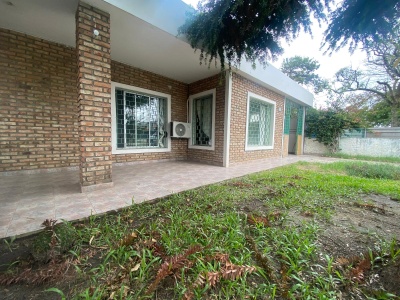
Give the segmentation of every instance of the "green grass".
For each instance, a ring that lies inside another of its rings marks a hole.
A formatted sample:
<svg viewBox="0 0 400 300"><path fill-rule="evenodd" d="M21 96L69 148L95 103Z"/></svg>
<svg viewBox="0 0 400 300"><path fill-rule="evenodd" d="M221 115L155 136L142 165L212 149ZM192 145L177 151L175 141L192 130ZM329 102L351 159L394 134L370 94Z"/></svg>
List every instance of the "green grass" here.
<svg viewBox="0 0 400 300"><path fill-rule="evenodd" d="M396 180L400 180L400 166L395 165L383 164L378 164L358 163L355 163L346 165L346 170L348 174L352 176L356 176L365 178L382 179Z"/></svg>
<svg viewBox="0 0 400 300"><path fill-rule="evenodd" d="M359 195L371 193L387 195L400 200L399 181L385 180L348 175L351 164L339 162L330 164L300 163L172 195L153 204L147 203L132 206L115 215L92 217L85 223L76 225L74 230L57 231L59 239L74 237L74 243L63 243L70 245L70 253L76 260L75 268L82 284L76 284L72 290L63 290L57 286L50 291L65 295L70 299L107 299L112 295L113 299L184 299L184 295L193 299L256 299L281 299L334 299L340 295L337 287L351 284L345 276L332 267L333 259L320 249L317 242L319 231L318 220L329 220L336 206L358 199ZM288 210L312 216L300 225L293 225ZM384 244L385 252L392 253L391 258L398 260L400 256L398 246L389 242Z"/></svg>
<svg viewBox="0 0 400 300"><path fill-rule="evenodd" d="M350 162L347 161L337 162L321 167L326 170L330 170L337 173L341 173L346 175L364 178L371 179L381 179L396 180L400 180L400 165L383 163L373 163L353 161ZM385 181L379 181L380 186Z"/></svg>
<svg viewBox="0 0 400 300"><path fill-rule="evenodd" d="M360 160L369 161L385 162L392 163L400 163L400 157L393 157L387 156L379 157L363 155L352 155L340 153L330 153L332 154L327 154L326 156L339 158L350 159Z"/></svg>

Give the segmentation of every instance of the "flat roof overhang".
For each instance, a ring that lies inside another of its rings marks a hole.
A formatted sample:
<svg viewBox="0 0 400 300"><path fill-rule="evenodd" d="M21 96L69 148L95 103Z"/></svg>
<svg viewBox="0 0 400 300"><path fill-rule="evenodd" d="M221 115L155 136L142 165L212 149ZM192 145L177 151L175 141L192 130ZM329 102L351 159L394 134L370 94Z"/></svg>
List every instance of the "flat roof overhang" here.
<svg viewBox="0 0 400 300"><path fill-rule="evenodd" d="M215 66L200 65L200 53L194 51L183 36L178 35L177 29L185 22L186 12L192 8L179 0L85 0L85 2L104 11L110 13L111 27L111 56L113 60L161 75L188 84L220 73L219 64ZM0 27L28 34L36 37L66 45L75 48L75 15L79 0L11 0L0 2ZM256 69L252 68L250 63L243 62L239 68L232 70L297 102L312 106L313 100L313 95L270 64L265 69L259 65Z"/></svg>

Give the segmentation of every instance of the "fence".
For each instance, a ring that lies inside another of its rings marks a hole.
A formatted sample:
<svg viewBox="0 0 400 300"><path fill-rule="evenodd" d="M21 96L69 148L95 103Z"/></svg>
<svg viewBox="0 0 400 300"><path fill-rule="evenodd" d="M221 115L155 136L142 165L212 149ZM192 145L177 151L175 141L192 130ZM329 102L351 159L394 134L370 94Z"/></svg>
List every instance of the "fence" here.
<svg viewBox="0 0 400 300"><path fill-rule="evenodd" d="M339 143L339 153L342 153L352 155L362 155L383 157L382 156L400 157L400 127L396 127L394 128L381 128L359 129L355 129L345 132L341 137ZM324 154L328 152L326 146L319 143L314 139L307 138L305 139L304 154Z"/></svg>
<svg viewBox="0 0 400 300"><path fill-rule="evenodd" d="M340 137L343 138L353 137L360 138L381 138L396 139L400 139L400 127L389 127L387 128L358 128L350 130L346 130L345 133Z"/></svg>

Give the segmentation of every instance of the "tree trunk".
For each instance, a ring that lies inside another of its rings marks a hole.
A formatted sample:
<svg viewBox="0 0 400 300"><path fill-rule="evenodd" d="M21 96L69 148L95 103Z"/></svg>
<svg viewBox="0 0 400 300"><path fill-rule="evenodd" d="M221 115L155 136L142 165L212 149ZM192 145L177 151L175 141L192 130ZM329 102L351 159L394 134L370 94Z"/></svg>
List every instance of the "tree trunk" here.
<svg viewBox="0 0 400 300"><path fill-rule="evenodd" d="M391 110L391 127L400 127L400 103L396 103L392 105Z"/></svg>

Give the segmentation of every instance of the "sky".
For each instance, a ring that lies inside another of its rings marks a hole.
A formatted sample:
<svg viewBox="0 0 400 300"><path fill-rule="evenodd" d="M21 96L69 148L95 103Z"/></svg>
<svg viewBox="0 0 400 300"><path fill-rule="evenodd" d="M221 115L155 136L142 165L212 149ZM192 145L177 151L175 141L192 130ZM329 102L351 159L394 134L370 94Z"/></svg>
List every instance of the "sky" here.
<svg viewBox="0 0 400 300"><path fill-rule="evenodd" d="M282 62L285 58L289 58L296 55L306 57L310 57L316 60L320 63L320 67L317 73L322 77L326 79L332 79L337 71L341 68L351 66L354 68L362 67L362 64L366 57L364 53L360 51L356 51L351 55L348 50L348 48L344 48L339 51L334 53L331 55L323 55L323 50L320 50L321 42L323 39L323 34L328 24L321 24L321 29L316 21L312 27L313 37L303 32L300 33L297 39L288 44L284 41L281 42L285 52L277 61L269 63L280 69ZM182 0L182 1L195 7L197 7L198 0Z"/></svg>

